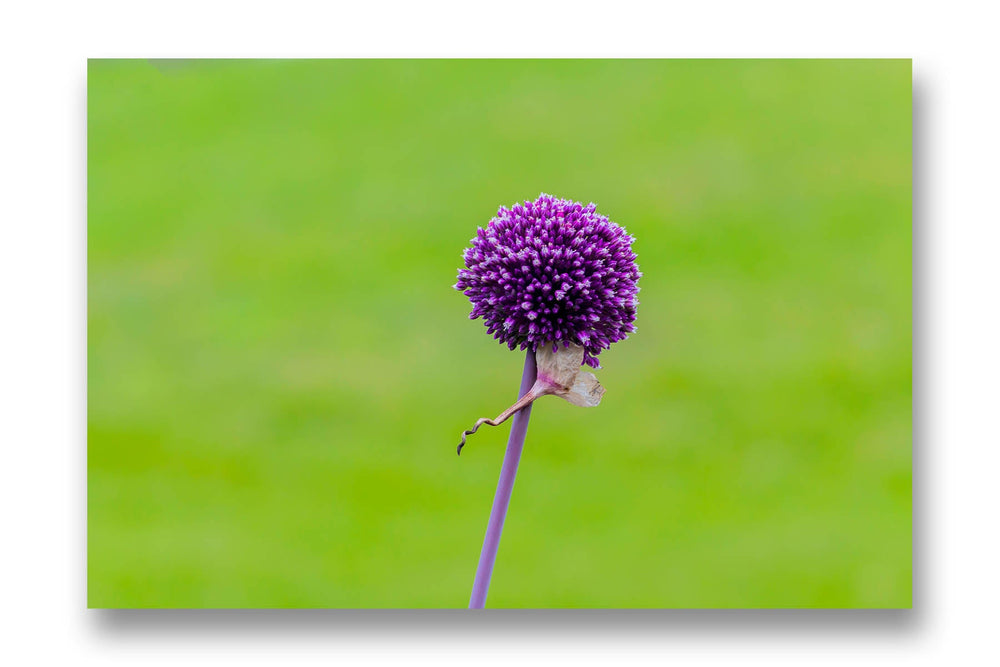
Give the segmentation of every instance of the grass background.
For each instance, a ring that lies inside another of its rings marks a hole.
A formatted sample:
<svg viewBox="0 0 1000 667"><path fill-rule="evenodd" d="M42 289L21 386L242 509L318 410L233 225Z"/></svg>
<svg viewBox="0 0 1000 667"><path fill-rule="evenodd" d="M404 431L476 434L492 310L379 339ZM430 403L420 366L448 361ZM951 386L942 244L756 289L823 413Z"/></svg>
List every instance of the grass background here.
<svg viewBox="0 0 1000 667"><path fill-rule="evenodd" d="M465 607L509 428L483 429L456 458L457 435L479 416L496 414L515 399L523 356L493 342L452 284L467 240L503 205L547 193L589 202L633 233L642 272L638 332L602 355L605 401L591 411L548 397L536 405L488 600L492 607L894 607L911 605L911 69L909 61L91 61L88 85L88 582L91 607Z"/></svg>

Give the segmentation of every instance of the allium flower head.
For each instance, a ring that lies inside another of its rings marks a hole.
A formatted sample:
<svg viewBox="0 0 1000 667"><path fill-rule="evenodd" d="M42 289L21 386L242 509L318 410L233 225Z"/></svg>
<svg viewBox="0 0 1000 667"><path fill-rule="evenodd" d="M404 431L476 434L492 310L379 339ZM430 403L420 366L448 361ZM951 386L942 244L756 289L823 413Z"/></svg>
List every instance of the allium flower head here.
<svg viewBox="0 0 1000 667"><path fill-rule="evenodd" d="M612 343L623 340L635 329L639 272L631 245L634 240L622 227L596 212L596 207L542 194L535 200L500 209L484 230L481 226L464 254L465 268L460 270L455 288L468 296L473 305L469 319L483 318L489 333L509 347L536 350L547 343L579 344L584 350L583 363L599 368L597 356Z"/></svg>

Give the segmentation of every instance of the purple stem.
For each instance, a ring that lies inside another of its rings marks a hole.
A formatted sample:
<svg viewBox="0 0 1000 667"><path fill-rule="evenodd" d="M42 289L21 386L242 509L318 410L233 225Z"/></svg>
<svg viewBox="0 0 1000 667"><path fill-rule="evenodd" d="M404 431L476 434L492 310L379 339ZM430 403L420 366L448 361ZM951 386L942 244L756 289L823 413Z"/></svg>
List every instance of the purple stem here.
<svg viewBox="0 0 1000 667"><path fill-rule="evenodd" d="M484 608L502 531L527 431L531 408L530 404L513 415L510 434L494 499L479 561L469 605L469 609L480 609ZM529 349L526 356L518 399L524 396L532 387L536 378L536 362L534 352Z"/></svg>

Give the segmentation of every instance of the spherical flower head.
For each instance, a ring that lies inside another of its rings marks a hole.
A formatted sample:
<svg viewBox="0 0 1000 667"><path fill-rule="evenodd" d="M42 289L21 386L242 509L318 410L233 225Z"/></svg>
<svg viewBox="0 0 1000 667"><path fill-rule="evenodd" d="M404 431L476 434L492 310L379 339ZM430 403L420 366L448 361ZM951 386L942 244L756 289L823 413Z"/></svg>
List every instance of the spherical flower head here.
<svg viewBox="0 0 1000 667"><path fill-rule="evenodd" d="M460 270L455 288L467 295L473 306L469 319L483 318L488 332L511 348L536 350L545 344L577 344L584 348L584 364L598 368L597 355L635 330L639 271L631 246L634 240L622 227L596 212L596 207L542 194L535 200L500 209L484 230L481 226L464 253L465 268Z"/></svg>

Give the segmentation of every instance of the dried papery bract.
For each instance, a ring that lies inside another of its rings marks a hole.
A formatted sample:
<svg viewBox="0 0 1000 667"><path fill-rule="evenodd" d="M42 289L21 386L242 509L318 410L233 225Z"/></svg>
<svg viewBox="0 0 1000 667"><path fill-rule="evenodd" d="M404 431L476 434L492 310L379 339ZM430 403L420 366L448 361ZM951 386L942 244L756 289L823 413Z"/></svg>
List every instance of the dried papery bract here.
<svg viewBox="0 0 1000 667"><path fill-rule="evenodd" d="M545 386L551 389L547 392L561 397L573 404L582 407L594 407L599 404L605 391L594 374L581 368L584 358L584 347L571 343L564 343L561 347L557 344L543 346L536 351L536 361L538 368L538 377L534 387Z"/></svg>
<svg viewBox="0 0 1000 667"><path fill-rule="evenodd" d="M466 442L466 437L474 433L483 425L498 426L520 410L529 405L542 396L553 395L563 398L573 404L582 407L594 407L599 404L605 391L594 374L581 369L584 358L584 348L577 344L544 344L535 353L537 369L537 378L530 390L521 398L494 419L480 418L471 429L464 431L457 449L459 455Z"/></svg>

